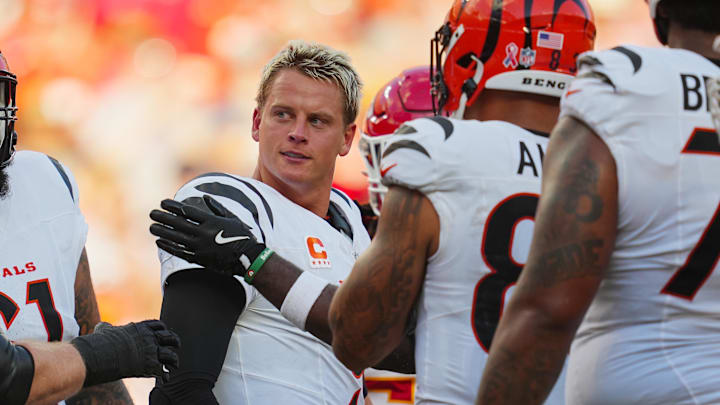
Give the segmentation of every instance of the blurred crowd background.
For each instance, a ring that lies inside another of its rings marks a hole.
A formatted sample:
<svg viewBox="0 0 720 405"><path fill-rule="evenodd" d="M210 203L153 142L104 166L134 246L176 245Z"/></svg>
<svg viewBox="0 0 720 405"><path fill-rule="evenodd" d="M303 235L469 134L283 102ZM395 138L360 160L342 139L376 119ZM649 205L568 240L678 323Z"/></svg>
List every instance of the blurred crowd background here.
<svg viewBox="0 0 720 405"><path fill-rule="evenodd" d="M0 48L18 77L19 149L32 149L49 154L69 166L79 183L81 205L90 228L87 247L102 319L118 323L158 316L160 305L159 266L154 240L147 231L150 221L147 214L164 198L171 197L183 182L204 171L223 171L250 176L256 160L256 145L250 136L251 118L261 67L291 39L298 38L326 43L349 54L365 83L359 124L374 95L384 83L407 67L429 64L429 41L450 7L451 0L275 0L253 1L221 0L0 0ZM644 0L591 0L598 30L597 49L602 49L625 43L657 46ZM350 155L338 161L335 184L358 200L366 199L363 165L356 148ZM146 404L152 380L127 380L137 404Z"/></svg>

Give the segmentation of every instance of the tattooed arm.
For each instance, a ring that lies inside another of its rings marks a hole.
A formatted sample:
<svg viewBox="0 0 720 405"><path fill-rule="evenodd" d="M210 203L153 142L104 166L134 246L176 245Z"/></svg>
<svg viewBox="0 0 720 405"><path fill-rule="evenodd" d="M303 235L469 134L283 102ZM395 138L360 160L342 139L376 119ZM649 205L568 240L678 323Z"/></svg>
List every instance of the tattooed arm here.
<svg viewBox="0 0 720 405"><path fill-rule="evenodd" d="M90 275L89 265L86 250L83 249L77 269L74 288L75 294L75 317L80 327L80 335L92 333L96 324L100 322L100 315ZM133 404L128 392L122 381L116 381L91 387L85 388L77 394L65 402L69 405L111 404L116 405Z"/></svg>
<svg viewBox="0 0 720 405"><path fill-rule="evenodd" d="M350 275L338 290L331 304L329 319L333 335L333 349L339 360L356 373L379 362L401 343L409 315L423 284L427 259L437 250L439 231L439 220L433 206L425 196L416 191L396 186L390 188L384 200L377 231L371 245L357 261Z"/></svg>
<svg viewBox="0 0 720 405"><path fill-rule="evenodd" d="M605 143L589 128L575 118L562 118L553 131L545 160L541 194L530 253L511 300L503 315L495 335L480 387L477 404L541 404L551 390L562 368L573 337L602 280L614 246L617 223L617 180L615 162Z"/></svg>

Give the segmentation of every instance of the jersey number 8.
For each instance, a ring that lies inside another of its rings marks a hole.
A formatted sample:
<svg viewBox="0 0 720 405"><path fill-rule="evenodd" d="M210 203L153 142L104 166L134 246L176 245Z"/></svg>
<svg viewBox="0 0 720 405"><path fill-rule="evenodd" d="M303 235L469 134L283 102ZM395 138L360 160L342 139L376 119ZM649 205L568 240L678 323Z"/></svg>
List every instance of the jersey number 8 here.
<svg viewBox="0 0 720 405"><path fill-rule="evenodd" d="M509 196L493 208L486 221L481 251L483 259L491 271L476 284L473 302L473 308L471 316L473 331L481 347L488 352L503 309L505 296L508 289L515 284L524 265L515 261L512 256L512 248L516 227L522 220L534 220L535 213L539 198L538 194L522 193Z"/></svg>

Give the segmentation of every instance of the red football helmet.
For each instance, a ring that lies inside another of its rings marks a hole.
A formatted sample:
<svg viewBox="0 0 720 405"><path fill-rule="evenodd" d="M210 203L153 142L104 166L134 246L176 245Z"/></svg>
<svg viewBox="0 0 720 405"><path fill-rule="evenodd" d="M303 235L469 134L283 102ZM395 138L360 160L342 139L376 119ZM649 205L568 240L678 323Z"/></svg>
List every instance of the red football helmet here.
<svg viewBox="0 0 720 405"><path fill-rule="evenodd" d="M369 202L375 214L379 216L382 200L388 189L381 182L380 158L383 144L391 134L405 122L417 118L432 116L433 112L430 90L430 70L428 66L407 69L382 87L375 97L368 111L359 143L359 148L361 152L367 169L369 197Z"/></svg>
<svg viewBox="0 0 720 405"><path fill-rule="evenodd" d="M578 55L593 48L596 31L593 12L587 0L455 0L446 18L446 22L436 33L431 42L431 69L434 73L433 80L433 105L440 114L463 118L465 107L472 105L484 88L533 93L561 97L576 70L576 59Z"/></svg>
<svg viewBox="0 0 720 405"><path fill-rule="evenodd" d="M0 167L7 165L14 153L14 147L16 140L16 136L14 132L14 124L16 120L17 109L15 96L17 83L16 76L10 70L6 59L0 51Z"/></svg>

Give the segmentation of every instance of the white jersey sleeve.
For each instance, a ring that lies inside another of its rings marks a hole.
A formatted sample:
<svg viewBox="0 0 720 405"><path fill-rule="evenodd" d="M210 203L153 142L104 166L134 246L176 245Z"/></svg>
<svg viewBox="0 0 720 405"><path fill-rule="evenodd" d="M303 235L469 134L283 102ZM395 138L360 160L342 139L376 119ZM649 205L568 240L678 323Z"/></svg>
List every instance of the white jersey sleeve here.
<svg viewBox="0 0 720 405"><path fill-rule="evenodd" d="M265 241L266 235L264 229L270 228L270 224L273 220L272 213L267 207L267 203L264 198L252 184L238 177L221 173L208 173L192 180L180 188L175 196L175 200L190 203L197 206L205 206L202 201L203 195L210 195L249 227L256 239L261 242ZM161 264L162 286L169 276L178 271L201 268L202 266L188 262L158 248L158 253ZM253 298L258 295L257 290L244 281L243 277L235 276L242 286L246 293L245 308L249 305Z"/></svg>
<svg viewBox="0 0 720 405"><path fill-rule="evenodd" d="M382 182L387 186L396 185L420 191L426 194L453 186L446 181L457 177L454 169L462 170L460 166L448 165L448 161L437 158L436 154L453 153L444 146L446 139L452 135L454 129L452 121L442 117L433 117L417 119L406 123L399 128L384 147L382 155L381 166Z"/></svg>
<svg viewBox="0 0 720 405"><path fill-rule="evenodd" d="M654 79L665 72L657 72L663 69L663 65L655 65L649 68L642 63L647 64L633 46L624 47L620 46L608 51L598 52L588 52L581 55L578 61L579 70L577 76L561 100L561 116L572 116L584 122L611 146L619 141L618 137L628 134L621 129L631 118L648 119L661 114L657 107L662 103L660 96L669 91L668 86L659 86Z"/></svg>

